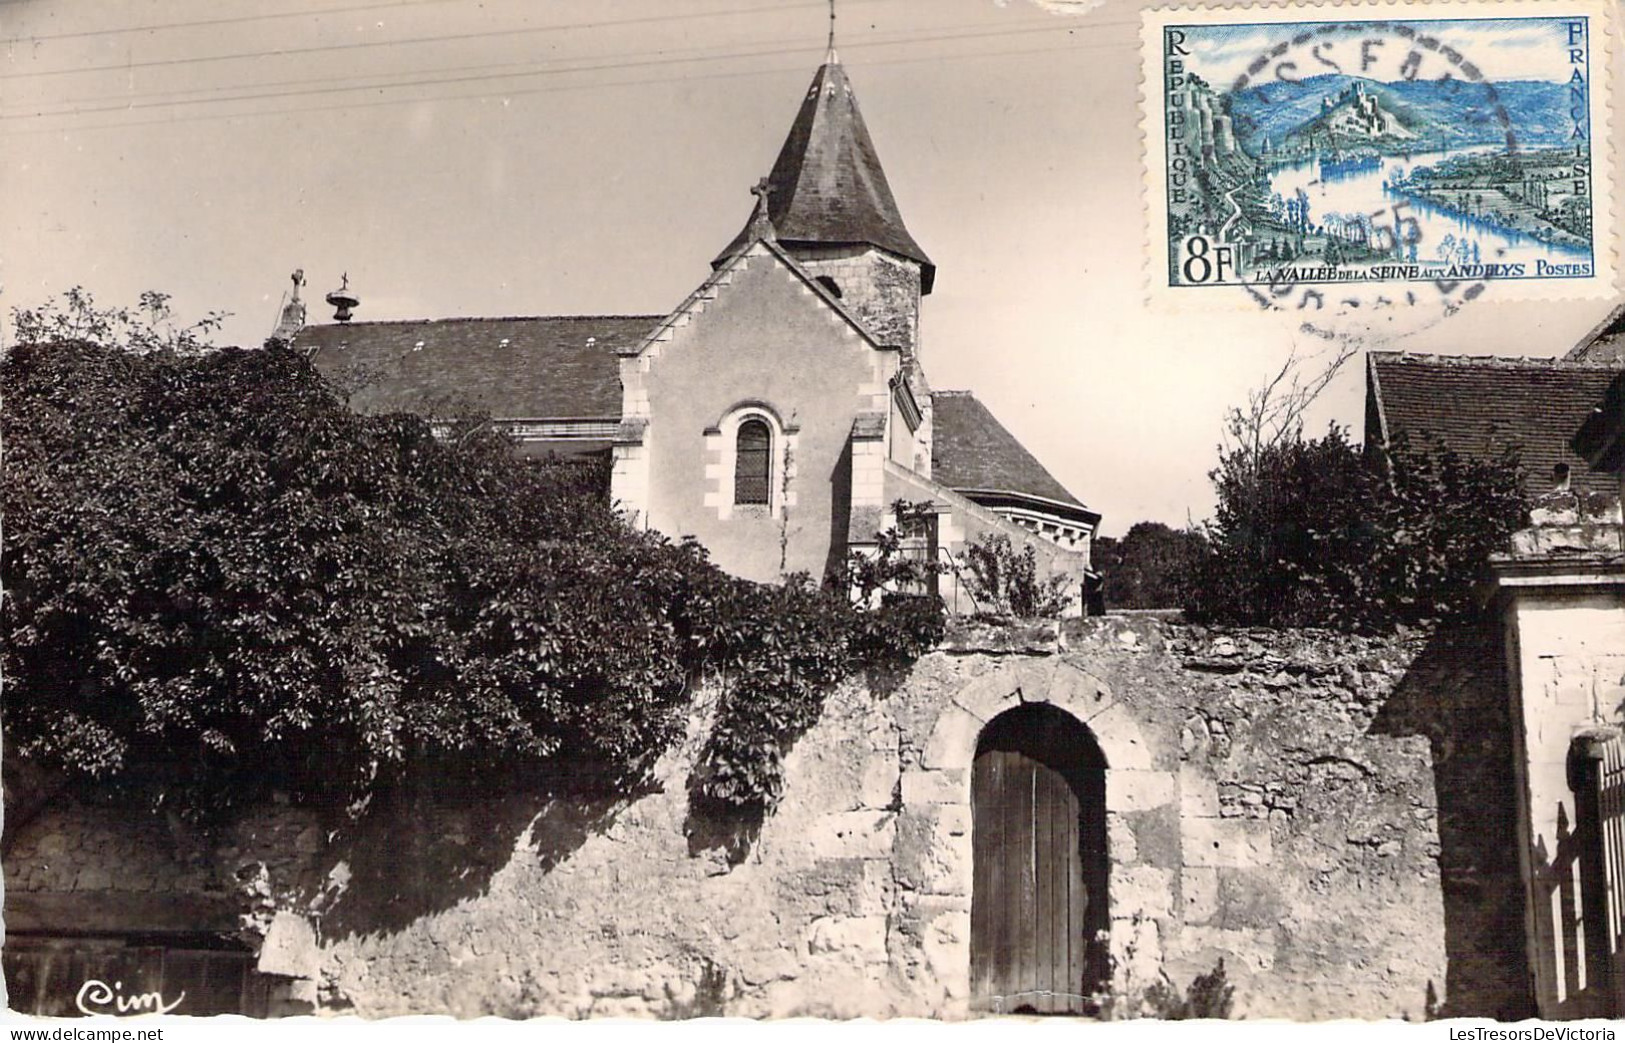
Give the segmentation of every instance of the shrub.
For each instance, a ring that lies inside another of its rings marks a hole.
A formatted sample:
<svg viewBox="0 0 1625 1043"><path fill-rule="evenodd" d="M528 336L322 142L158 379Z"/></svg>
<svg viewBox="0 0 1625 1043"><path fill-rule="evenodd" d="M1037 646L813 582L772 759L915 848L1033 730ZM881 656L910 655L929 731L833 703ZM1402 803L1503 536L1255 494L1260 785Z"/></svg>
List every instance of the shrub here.
<svg viewBox="0 0 1625 1043"><path fill-rule="evenodd" d="M1034 547L1028 544L1015 551L1007 534L989 531L965 548L965 559L969 572L968 580L973 598L996 614L1028 619L1059 616L1076 595L1073 580L1058 574L1041 580Z"/></svg>
<svg viewBox="0 0 1625 1043"><path fill-rule="evenodd" d="M1439 445L1423 450L1400 445L1386 458L1361 453L1335 425L1322 439L1285 438L1256 450L1226 452L1213 474L1219 505L1206 533L1212 550L1199 564L1184 607L1193 618L1245 625L1314 626L1369 630L1462 612L1472 606L1471 590L1490 553L1524 522L1526 514L1515 457L1488 463L1466 459Z"/></svg>
<svg viewBox="0 0 1625 1043"><path fill-rule="evenodd" d="M1115 1021L1146 1019L1165 1020L1228 1019L1233 1013L1234 986L1228 983L1225 961L1221 957L1212 970L1195 978L1184 993L1162 973L1143 987L1132 982L1116 982L1108 988L1090 997L1091 1007L1100 1020Z"/></svg>
<svg viewBox="0 0 1625 1043"><path fill-rule="evenodd" d="M419 418L353 416L334 399L304 360L286 349L220 350L185 359L159 348L140 355L86 344L18 345L4 359L7 535L4 552L7 736L18 752L76 774L214 803L272 788L351 799L411 761L458 773L533 769L566 750L610 773L635 770L665 739L684 688L684 651L665 617L671 570L694 566L657 541L628 534L605 508L512 458L507 442L480 424L466 438L437 440Z"/></svg>
<svg viewBox="0 0 1625 1043"><path fill-rule="evenodd" d="M942 563L910 553L905 541L923 537L929 524L934 523L935 509L933 503L898 500L892 504L892 512L897 521L896 526L879 532L873 553L850 552L846 557L840 580L862 605L871 605L881 593L911 593L923 589L931 578L945 570Z"/></svg>
<svg viewBox="0 0 1625 1043"><path fill-rule="evenodd" d="M285 347L179 351L142 337L138 348L50 338L14 347L0 362L7 537L1 562L6 743L33 764L200 816L277 791L361 808L376 790L415 776L447 787L570 778L626 792L679 731L692 682L706 671L724 678L726 692L706 754L711 792L731 803L766 808L777 798L781 755L819 716L828 687L865 663L915 655L940 635L940 605L888 599L872 614L800 580L769 588L722 574L698 545L631 530L610 508L593 465L523 462L484 416L437 419L443 438L421 417L353 415L304 358ZM75 322L72 330L117 331L121 326Z"/></svg>
<svg viewBox="0 0 1625 1043"><path fill-rule="evenodd" d="M1209 553L1206 536L1197 529L1177 530L1158 522L1142 521L1133 525L1121 539L1104 537L1095 539L1092 554L1094 566L1103 576L1105 605L1109 609L1152 609L1177 608L1185 603L1193 572Z"/></svg>
<svg viewBox="0 0 1625 1043"><path fill-rule="evenodd" d="M1226 1019L1232 1014L1234 987L1228 983L1224 960L1220 958L1212 972L1196 976L1186 993L1182 996L1176 987L1165 981L1155 982L1146 992L1146 1001L1151 1010L1150 1016L1161 1020Z"/></svg>

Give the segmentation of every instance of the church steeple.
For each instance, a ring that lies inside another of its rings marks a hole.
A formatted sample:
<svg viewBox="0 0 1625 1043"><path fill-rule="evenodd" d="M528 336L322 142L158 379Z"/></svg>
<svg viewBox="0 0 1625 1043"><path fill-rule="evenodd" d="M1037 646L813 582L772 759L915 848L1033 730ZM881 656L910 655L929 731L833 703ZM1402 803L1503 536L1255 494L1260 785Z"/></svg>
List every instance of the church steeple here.
<svg viewBox="0 0 1625 1043"><path fill-rule="evenodd" d="M906 229L847 77L835 53L832 21L830 44L824 64L817 70L767 181L767 216L780 243L794 252L797 247L873 246L919 265L921 293L930 293L935 266ZM712 264L719 265L752 239L749 222Z"/></svg>

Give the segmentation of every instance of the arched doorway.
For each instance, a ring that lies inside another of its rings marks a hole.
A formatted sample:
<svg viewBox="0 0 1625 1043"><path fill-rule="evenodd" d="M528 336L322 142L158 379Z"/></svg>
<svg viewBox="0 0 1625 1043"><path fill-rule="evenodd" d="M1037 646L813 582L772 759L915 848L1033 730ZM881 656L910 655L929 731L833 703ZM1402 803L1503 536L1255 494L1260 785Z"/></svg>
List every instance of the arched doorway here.
<svg viewBox="0 0 1625 1043"><path fill-rule="evenodd" d="M1108 975L1106 934L1109 924L1105 804L1105 759L1091 732L1068 713L1046 704L1024 704L999 715L982 730L972 768L973 887L971 913L971 1009L997 1013L1089 1014L1088 997L1103 987Z"/></svg>

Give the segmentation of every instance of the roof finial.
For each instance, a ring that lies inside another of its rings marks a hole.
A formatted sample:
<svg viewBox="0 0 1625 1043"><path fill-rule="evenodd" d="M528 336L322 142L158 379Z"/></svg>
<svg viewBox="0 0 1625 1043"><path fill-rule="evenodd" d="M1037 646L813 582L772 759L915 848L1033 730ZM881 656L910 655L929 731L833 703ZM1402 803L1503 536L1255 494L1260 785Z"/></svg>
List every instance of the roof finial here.
<svg viewBox="0 0 1625 1043"><path fill-rule="evenodd" d="M749 240L776 241L776 234L769 211L770 182L768 177L762 177L750 191L758 198L749 227Z"/></svg>
<svg viewBox="0 0 1625 1043"><path fill-rule="evenodd" d="M836 17L835 0L829 0L829 17L828 46L825 64L840 64L835 48L835 23Z"/></svg>
<svg viewBox="0 0 1625 1043"><path fill-rule="evenodd" d="M293 285L291 297L286 297L278 321L271 334L269 339L285 344L290 343L305 325L306 307L300 296L300 290L305 284L304 272L302 268L294 271L290 277Z"/></svg>

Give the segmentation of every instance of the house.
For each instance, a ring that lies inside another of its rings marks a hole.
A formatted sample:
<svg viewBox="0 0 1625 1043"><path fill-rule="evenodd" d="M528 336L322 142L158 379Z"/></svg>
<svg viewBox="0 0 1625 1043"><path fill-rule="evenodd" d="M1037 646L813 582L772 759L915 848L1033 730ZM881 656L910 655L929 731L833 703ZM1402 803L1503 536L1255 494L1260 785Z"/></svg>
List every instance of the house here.
<svg viewBox="0 0 1625 1043"><path fill-rule="evenodd" d="M1565 357L1571 361L1586 361L1598 363L1610 363L1619 368L1625 368L1625 303L1621 303L1612 310L1606 319L1583 338Z"/></svg>
<svg viewBox="0 0 1625 1043"><path fill-rule="evenodd" d="M484 410L515 434L521 454L596 453L612 457L612 500L639 526L700 540L720 566L745 578L772 582L794 573L833 578L851 553L873 552L880 534L898 524L891 507L899 501L933 505L915 551L949 566L938 589L957 611L979 609L960 565L967 545L1002 534L1017 548L1032 547L1043 572L1069 582L1077 611L1091 577L1088 552L1101 517L1065 488L971 392L933 390L922 362L920 310L937 270L904 223L843 67L832 49L810 84L770 174L756 186L754 212L713 261L710 275L668 315L542 317L303 324L303 303L284 317L273 337L291 342L347 392L355 409L443 415L462 406Z"/></svg>
<svg viewBox="0 0 1625 1043"><path fill-rule="evenodd" d="M1625 497L1625 362L1622 362L1622 371L1609 386L1607 391L1577 432L1572 443L1574 450L1587 459L1593 469L1618 475L1621 483L1622 497Z"/></svg>
<svg viewBox="0 0 1625 1043"><path fill-rule="evenodd" d="M1367 446L1442 446L1479 461L1517 453L1530 509L1529 524L1491 559L1488 592L1504 644L1504 689L1511 729L1513 828L1521 882L1528 987L1534 1010L1548 1020L1625 1015L1625 755L1625 529L1621 523L1621 470L1625 411L1625 310L1622 306L1561 359L1447 357L1378 352L1367 358Z"/></svg>
<svg viewBox="0 0 1625 1043"><path fill-rule="evenodd" d="M1554 491L1533 501L1530 527L1514 535L1512 546L1492 559L1493 580L1507 647L1509 697L1514 736L1520 859L1526 894L1526 944L1536 1009L1546 1018L1618 1017L1625 1013L1625 671L1625 534L1618 495L1625 486L1625 372L1616 371L1568 446L1592 465L1587 477L1593 492Z"/></svg>
<svg viewBox="0 0 1625 1043"><path fill-rule="evenodd" d="M1397 352L1372 352L1368 354L1365 435L1367 448L1394 448L1402 438L1412 449L1427 450L1438 444L1475 461L1490 462L1515 453L1523 472L1524 492L1531 497L1565 489L1618 497L1613 477L1592 471L1569 444L1573 432L1584 420L1622 366L1576 351L1561 359L1429 355Z"/></svg>

